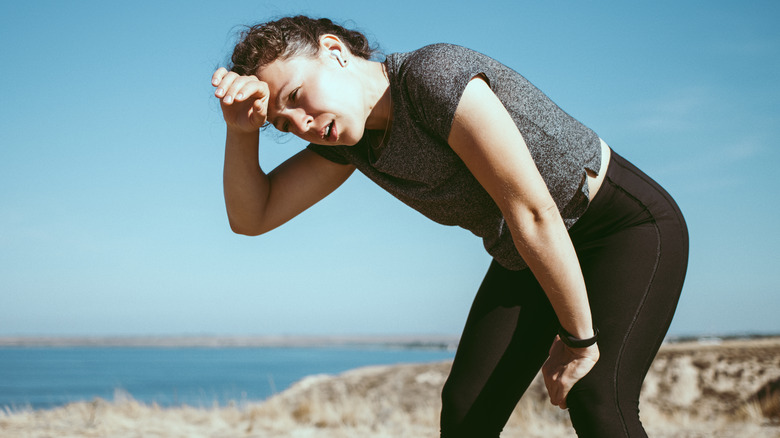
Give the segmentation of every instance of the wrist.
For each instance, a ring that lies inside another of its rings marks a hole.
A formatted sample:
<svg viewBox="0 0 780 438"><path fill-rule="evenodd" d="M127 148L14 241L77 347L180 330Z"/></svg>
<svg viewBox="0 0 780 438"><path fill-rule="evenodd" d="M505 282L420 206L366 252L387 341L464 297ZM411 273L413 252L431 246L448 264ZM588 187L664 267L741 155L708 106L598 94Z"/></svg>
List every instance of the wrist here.
<svg viewBox="0 0 780 438"><path fill-rule="evenodd" d="M239 150L257 150L259 139L259 131L254 131L250 132L228 127L226 134L226 146L229 148L233 148Z"/></svg>
<svg viewBox="0 0 780 438"><path fill-rule="evenodd" d="M229 136L240 137L242 136L247 137L255 137L259 136L259 129L253 129L247 130L239 127L227 125L227 133Z"/></svg>
<svg viewBox="0 0 780 438"><path fill-rule="evenodd" d="M567 331L561 326L559 329L559 337L564 344L571 348L586 348L591 346L597 343L599 334L598 330L594 325L593 330L593 336L585 338L578 338L571 334Z"/></svg>

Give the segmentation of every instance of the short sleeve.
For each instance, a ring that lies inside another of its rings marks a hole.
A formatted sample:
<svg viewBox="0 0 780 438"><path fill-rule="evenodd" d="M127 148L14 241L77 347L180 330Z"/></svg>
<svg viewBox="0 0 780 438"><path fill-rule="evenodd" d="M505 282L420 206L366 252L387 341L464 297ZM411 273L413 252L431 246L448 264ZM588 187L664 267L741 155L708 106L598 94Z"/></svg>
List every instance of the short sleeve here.
<svg viewBox="0 0 780 438"><path fill-rule="evenodd" d="M345 165L350 164L349 160L345 156L339 152L339 148L334 146L326 146L310 143L306 148L316 153L326 159L335 163Z"/></svg>
<svg viewBox="0 0 780 438"><path fill-rule="evenodd" d="M435 44L423 48L415 52L406 62L403 76L406 88L409 94L409 100L418 117L432 133L446 142L448 138L457 106L465 88L475 76L482 75L490 82L492 76L487 56L464 47L448 44Z"/></svg>

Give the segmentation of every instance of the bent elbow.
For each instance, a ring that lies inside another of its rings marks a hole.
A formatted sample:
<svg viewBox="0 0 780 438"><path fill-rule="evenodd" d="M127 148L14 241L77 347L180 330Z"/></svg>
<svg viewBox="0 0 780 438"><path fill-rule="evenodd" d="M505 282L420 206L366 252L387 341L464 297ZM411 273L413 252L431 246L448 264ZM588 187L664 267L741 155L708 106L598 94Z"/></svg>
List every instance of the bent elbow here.
<svg viewBox="0 0 780 438"><path fill-rule="evenodd" d="M241 223L233 220L229 220L230 227L232 231L236 234L248 236L258 236L265 233L268 230L264 230L259 224L253 224Z"/></svg>
<svg viewBox="0 0 780 438"><path fill-rule="evenodd" d="M231 229L235 234L253 237L263 234L261 231L259 231L237 227L231 227Z"/></svg>

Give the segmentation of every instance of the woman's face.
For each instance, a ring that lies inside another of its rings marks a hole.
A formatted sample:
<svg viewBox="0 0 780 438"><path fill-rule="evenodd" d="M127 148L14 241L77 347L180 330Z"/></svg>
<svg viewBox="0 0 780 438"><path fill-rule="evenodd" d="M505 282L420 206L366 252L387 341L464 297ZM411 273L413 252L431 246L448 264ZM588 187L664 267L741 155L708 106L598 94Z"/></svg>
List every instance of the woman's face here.
<svg viewBox="0 0 780 438"><path fill-rule="evenodd" d="M305 140L316 144L329 145L354 145L362 138L367 118L370 112L365 105L358 78L354 78L350 68L341 65L337 58L322 50L314 57L296 56L283 60L277 60L261 69L257 77L268 84L270 93L268 107L268 121L281 131L290 132Z"/></svg>

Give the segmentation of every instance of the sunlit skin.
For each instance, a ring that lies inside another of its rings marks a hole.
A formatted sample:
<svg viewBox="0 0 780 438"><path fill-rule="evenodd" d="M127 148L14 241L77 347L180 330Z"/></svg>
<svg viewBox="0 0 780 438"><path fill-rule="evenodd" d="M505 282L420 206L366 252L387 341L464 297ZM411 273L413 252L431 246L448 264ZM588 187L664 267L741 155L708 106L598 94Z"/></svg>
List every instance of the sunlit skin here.
<svg viewBox="0 0 780 438"><path fill-rule="evenodd" d="M277 60L260 69L255 76L239 76L222 69L215 72L212 83L217 86L216 97L222 98L223 112L230 106L238 107L227 109L231 119L226 121L242 131L251 132L267 121L280 131L289 132L309 142L326 145L354 145L360 140L367 129L385 129L391 116L388 88L389 84L380 63L352 56L335 36L325 36L322 42L322 49L315 57L299 56ZM237 117L248 113L252 116L245 118Z"/></svg>
<svg viewBox="0 0 780 438"><path fill-rule="evenodd" d="M268 122L279 130L290 132L307 141L328 145L355 145L367 130L384 130L392 122L389 84L381 63L353 57L337 37L325 34L320 39L319 51L314 57L298 56L273 62L252 76L239 76L220 67L212 78L227 127L224 181L225 197L231 228L238 233L250 235L262 234L279 226L331 193L355 170L355 166L333 163L306 148L267 174L258 165L258 129ZM518 250L544 289L563 327L574 336L583 339L593 337L593 326L585 285L574 248L556 206L529 152L525 141L504 106L481 77L477 75L466 87L456 110L448 142L450 146L499 206L508 224ZM551 403L566 409L566 396L574 384L590 371L600 357L598 345L574 350L556 339L550 350L550 356L542 369ZM591 197L596 194L606 172L604 167L597 177L588 175ZM602 161L608 162L609 149L605 147Z"/></svg>
<svg viewBox="0 0 780 438"><path fill-rule="evenodd" d="M285 60L277 60L262 70L257 77L268 84L270 93L268 121L283 132L290 132L307 141L318 144L331 145L354 145L362 138L365 129L371 129L371 100L378 101L367 96L363 88L354 86L355 75L329 58L313 58L298 57ZM378 124L374 129L384 128L384 124Z"/></svg>

